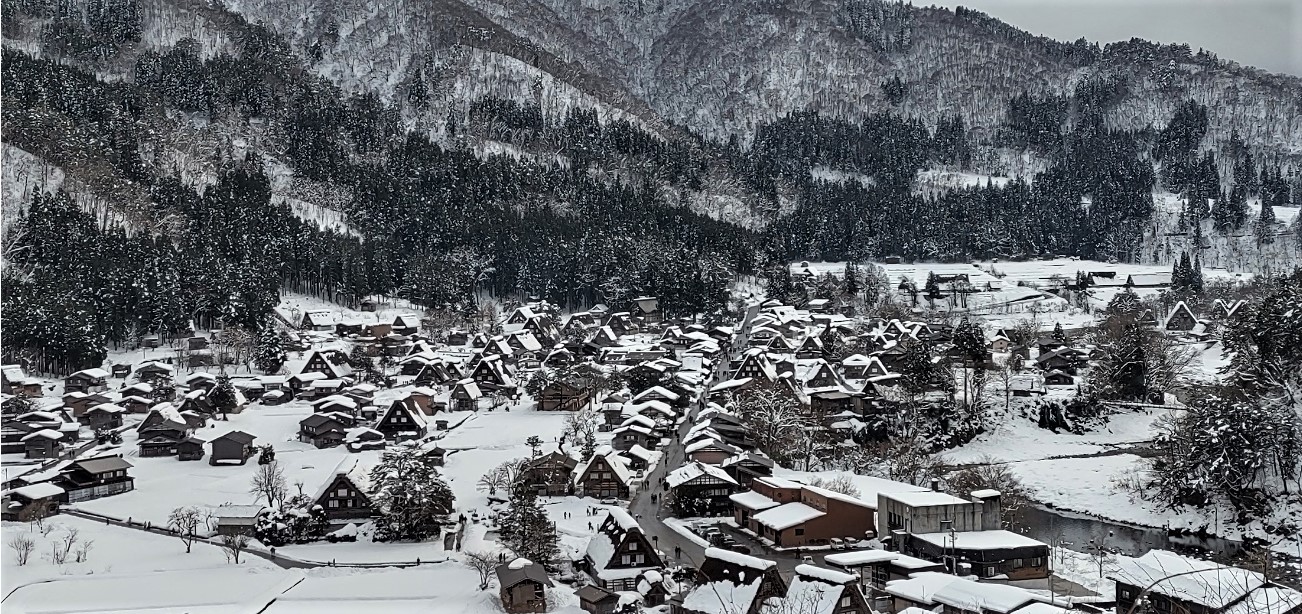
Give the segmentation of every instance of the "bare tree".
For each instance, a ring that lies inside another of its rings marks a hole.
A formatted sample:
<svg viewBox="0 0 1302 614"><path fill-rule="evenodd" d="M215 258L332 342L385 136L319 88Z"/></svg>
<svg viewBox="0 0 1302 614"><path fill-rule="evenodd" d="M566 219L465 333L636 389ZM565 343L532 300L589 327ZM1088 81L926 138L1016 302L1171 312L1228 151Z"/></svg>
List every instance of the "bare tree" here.
<svg viewBox="0 0 1302 614"><path fill-rule="evenodd" d="M16 534L9 540L8 545L15 553L17 565L24 566L28 563L30 556L34 551L36 546L36 542L30 535L24 534Z"/></svg>
<svg viewBox="0 0 1302 614"><path fill-rule="evenodd" d="M269 507L278 507L285 499L288 493L288 486L282 470L278 462L273 462L259 466L251 481L249 492L257 497L265 498Z"/></svg>
<svg viewBox="0 0 1302 614"><path fill-rule="evenodd" d="M203 513L195 507L179 507L172 510L168 520L168 527L175 531L186 547L186 554L191 553L192 545L198 538L197 532L201 524L205 524Z"/></svg>
<svg viewBox="0 0 1302 614"><path fill-rule="evenodd" d="M523 477L524 470L528 463L527 459L514 459L503 462L487 472L478 481L477 486L491 496L496 494L498 490L509 492Z"/></svg>
<svg viewBox="0 0 1302 614"><path fill-rule="evenodd" d="M849 475L845 474L840 474L832 478L827 479L819 478L815 478L808 483L813 486L857 498L860 496L860 492L853 483Z"/></svg>
<svg viewBox="0 0 1302 614"><path fill-rule="evenodd" d="M976 463L949 476L948 483L955 492L965 494L976 490L991 489L999 491L1003 518L1004 522L1010 526L1014 523L1017 512L1030 501L1030 493L1006 464L990 455L979 458Z"/></svg>
<svg viewBox="0 0 1302 614"><path fill-rule="evenodd" d="M79 545L74 553L76 563L85 563L88 559L89 552L93 546L94 540L85 540Z"/></svg>
<svg viewBox="0 0 1302 614"><path fill-rule="evenodd" d="M250 540L248 536L243 534L226 534L221 537L220 546L225 553L228 561L238 565L243 552L247 550Z"/></svg>
<svg viewBox="0 0 1302 614"><path fill-rule="evenodd" d="M486 552L465 552L466 564L478 573L479 577L479 589L484 590L488 589L494 572L498 564L499 557L495 554Z"/></svg>
<svg viewBox="0 0 1302 614"><path fill-rule="evenodd" d="M1005 412L1010 409L1012 396L1011 383L1014 375L1014 371L1011 364L1011 356L1010 359L1005 361L999 365L995 371L996 377L1002 387L1005 399Z"/></svg>

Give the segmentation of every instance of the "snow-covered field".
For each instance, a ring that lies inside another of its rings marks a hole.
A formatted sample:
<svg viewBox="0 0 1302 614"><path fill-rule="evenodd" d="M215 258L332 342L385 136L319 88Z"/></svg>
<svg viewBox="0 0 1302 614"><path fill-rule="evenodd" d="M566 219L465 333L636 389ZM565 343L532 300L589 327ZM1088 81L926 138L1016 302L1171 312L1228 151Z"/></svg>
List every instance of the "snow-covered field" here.
<svg viewBox="0 0 1302 614"><path fill-rule="evenodd" d="M201 570L230 566L223 551L213 544L195 542L190 553L186 554L184 544L178 539L65 515L48 518L44 523L46 531L24 522L3 522L3 530L6 544L18 536L27 536L35 541L35 549L26 565L18 565L14 551L8 546L0 560L0 582L6 595L16 587L40 581L71 576L114 574L138 574L174 570ZM53 544L68 539L70 529L77 531L77 544L91 543L84 562L75 562L75 552L80 548L74 545L64 564L57 564L51 555ZM273 569L273 565L257 556L242 557L238 568L249 572Z"/></svg>

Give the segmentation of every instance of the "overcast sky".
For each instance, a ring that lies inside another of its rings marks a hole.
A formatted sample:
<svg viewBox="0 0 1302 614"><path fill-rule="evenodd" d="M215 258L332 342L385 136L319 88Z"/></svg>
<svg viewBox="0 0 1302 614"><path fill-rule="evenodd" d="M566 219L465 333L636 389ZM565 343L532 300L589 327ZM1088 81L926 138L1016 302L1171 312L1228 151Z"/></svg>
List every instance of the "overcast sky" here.
<svg viewBox="0 0 1302 614"><path fill-rule="evenodd" d="M1272 71L1302 76L1302 0L914 0L914 5L964 6L977 9L1027 31L1069 42L1081 37L1103 43L1138 37L1161 43L1186 42L1195 51L1200 47L1214 51L1218 57Z"/></svg>

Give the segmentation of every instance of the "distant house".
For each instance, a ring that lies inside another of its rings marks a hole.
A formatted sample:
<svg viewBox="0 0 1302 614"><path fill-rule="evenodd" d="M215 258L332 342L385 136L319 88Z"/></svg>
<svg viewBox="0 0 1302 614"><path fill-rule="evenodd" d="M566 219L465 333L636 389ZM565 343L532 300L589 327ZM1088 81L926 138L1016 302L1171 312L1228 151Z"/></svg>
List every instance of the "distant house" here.
<svg viewBox="0 0 1302 614"><path fill-rule="evenodd" d="M473 379L468 378L457 382L453 387L450 396L450 407L452 411L476 411L478 408L478 404L483 395L479 386Z"/></svg>
<svg viewBox="0 0 1302 614"><path fill-rule="evenodd" d="M633 299L633 314L637 317L641 318L643 322L650 324L660 323L663 319L663 315L660 309L657 297L647 296L642 296Z"/></svg>
<svg viewBox="0 0 1302 614"><path fill-rule="evenodd" d="M579 599L581 609L592 614L614 614L621 600L619 594L602 588L594 584L587 584L576 591L576 595Z"/></svg>
<svg viewBox="0 0 1302 614"><path fill-rule="evenodd" d="M909 533L904 538L901 551L917 557L938 562L953 560L968 564L976 576L982 578L1006 578L1013 581L1048 578L1050 572L1048 566L1050 549L1047 544L1020 534L1000 529L974 531L944 531L933 533Z"/></svg>
<svg viewBox="0 0 1302 614"><path fill-rule="evenodd" d="M126 471L133 466L119 456L108 456L74 461L62 470L54 483L67 491L66 503L74 503L127 492L134 489L134 480Z"/></svg>
<svg viewBox="0 0 1302 614"><path fill-rule="evenodd" d="M392 326L392 332L401 335L413 335L419 332L420 322L420 317L414 314L402 314L395 317Z"/></svg>
<svg viewBox="0 0 1302 614"><path fill-rule="evenodd" d="M1071 386L1075 384L1074 377L1064 371L1058 370L1053 370L1045 374L1043 383L1047 386Z"/></svg>
<svg viewBox="0 0 1302 614"><path fill-rule="evenodd" d="M109 373L103 369L93 368L78 371L65 378L64 392L80 392L86 394L90 394L107 390Z"/></svg>
<svg viewBox="0 0 1302 614"><path fill-rule="evenodd" d="M411 398L394 400L389 408L379 419L374 428L384 434L386 438L395 441L402 441L422 438L427 434L428 424L425 415Z"/></svg>
<svg viewBox="0 0 1302 614"><path fill-rule="evenodd" d="M124 407L111 403L104 403L92 407L81 417L80 421L92 430L120 428L123 424L123 415L128 412Z"/></svg>
<svg viewBox="0 0 1302 614"><path fill-rule="evenodd" d="M1125 286L1131 288L1165 288L1170 286L1172 282L1172 272L1158 272L1160 273L1134 274L1128 274Z"/></svg>
<svg viewBox="0 0 1302 614"><path fill-rule="evenodd" d="M325 448L339 445L343 442L348 430L354 427L355 423L354 418L346 414L332 413L322 413L309 416L300 421L299 440L304 443L309 443L318 448Z"/></svg>
<svg viewBox="0 0 1302 614"><path fill-rule="evenodd" d="M587 390L562 381L554 381L543 389L537 402L539 411L577 411L587 406L591 400L591 393Z"/></svg>
<svg viewBox="0 0 1302 614"><path fill-rule="evenodd" d="M1164 322L1164 328L1168 330L1183 331L1190 331L1198 324L1198 320L1184 301L1180 301L1175 306Z"/></svg>
<svg viewBox="0 0 1302 614"><path fill-rule="evenodd" d="M1151 550L1140 557L1119 561L1117 570L1108 576L1116 583L1117 612L1201 614L1259 613L1268 614L1296 614L1302 611L1302 592L1270 582L1264 575L1254 571L1186 557L1164 550Z"/></svg>
<svg viewBox="0 0 1302 614"><path fill-rule="evenodd" d="M781 599L786 594L786 585L779 573L776 562L717 548L706 548L705 559L698 569L695 588L670 600L670 613L675 614L759 614L771 598Z"/></svg>
<svg viewBox="0 0 1302 614"><path fill-rule="evenodd" d="M555 496L560 496L568 494L572 491L572 476L575 469L578 465L578 461L572 457L559 451L531 459L527 462L520 478L523 485L540 495Z"/></svg>
<svg viewBox="0 0 1302 614"><path fill-rule="evenodd" d="M216 531L218 535L237 535L241 534L252 536L256 526L258 518L266 508L261 505L228 505L220 505L213 511L216 521L217 527Z"/></svg>
<svg viewBox="0 0 1302 614"><path fill-rule="evenodd" d="M0 393L29 398L42 397L42 386L40 380L28 376L20 365L13 364L0 366Z"/></svg>
<svg viewBox="0 0 1302 614"><path fill-rule="evenodd" d="M588 461L579 467L575 475L575 485L582 494L591 497L624 499L629 498L631 475L624 460L613 449L607 448L604 452L600 450Z"/></svg>
<svg viewBox="0 0 1302 614"><path fill-rule="evenodd" d="M181 461L199 460L203 458L205 451L204 446L205 442L198 438L192 436L181 440L175 444L176 456Z"/></svg>
<svg viewBox="0 0 1302 614"><path fill-rule="evenodd" d="M354 456L344 459L330 476L325 480L312 498L315 505L320 505L330 521L335 522L369 518L374 515L375 511L370 496L370 466Z"/></svg>
<svg viewBox="0 0 1302 614"><path fill-rule="evenodd" d="M327 331L331 331L335 329L340 320L339 316L336 312L325 310L306 311L301 318L299 328L304 330Z"/></svg>
<svg viewBox="0 0 1302 614"><path fill-rule="evenodd" d="M57 458L63 450L63 434L59 431L51 429L40 429L24 435L21 439L24 448L25 458L32 459L40 459Z"/></svg>
<svg viewBox="0 0 1302 614"><path fill-rule="evenodd" d="M795 611L804 611L831 614L870 614L874 612L865 599L858 585L858 579L856 575L806 564L795 566L795 574L784 596L780 598L781 606L773 609L781 611L783 606Z"/></svg>
<svg viewBox="0 0 1302 614"><path fill-rule="evenodd" d="M692 461L669 473L666 479L669 489L673 494L676 506L687 516L726 516L732 512L732 503L729 498L738 488L737 481L721 468Z"/></svg>
<svg viewBox="0 0 1302 614"><path fill-rule="evenodd" d="M226 433L211 440L211 454L208 461L212 465L232 463L242 465L253 455L256 449L254 445L255 436L238 430Z"/></svg>
<svg viewBox="0 0 1302 614"><path fill-rule="evenodd" d="M1235 317L1243 306L1247 304L1247 301L1242 299L1233 301L1228 301L1221 299L1216 299L1215 304L1218 317L1223 320L1229 320Z"/></svg>
<svg viewBox="0 0 1302 614"><path fill-rule="evenodd" d="M653 449L659 446L661 437L653 432L653 427L649 427L643 424L633 423L626 423L612 431L613 438L611 444L614 449L624 451L631 449L636 446L648 449ZM646 419L640 415L633 417Z"/></svg>
<svg viewBox="0 0 1302 614"><path fill-rule="evenodd" d="M34 517L42 517L58 513L61 501L66 497L66 491L61 487L51 482L45 482L19 487L6 491L0 504L0 519L7 521L14 521L23 520L29 512Z"/></svg>
<svg viewBox="0 0 1302 614"><path fill-rule="evenodd" d="M513 614L535 612L545 612L548 606L545 589L553 586L544 567L521 557L511 562L497 567L495 571L498 579L500 600L506 612Z"/></svg>
<svg viewBox="0 0 1302 614"><path fill-rule="evenodd" d="M659 570L664 564L656 550L636 520L623 508L609 507L609 515L599 526L589 542L579 567L590 576L597 587L612 591L636 591L638 582L645 572Z"/></svg>
<svg viewBox="0 0 1302 614"><path fill-rule="evenodd" d="M380 450L385 448L386 444L386 439L384 434L374 429L366 427L355 427L346 431L344 438L344 444L349 452L360 452L370 450Z"/></svg>

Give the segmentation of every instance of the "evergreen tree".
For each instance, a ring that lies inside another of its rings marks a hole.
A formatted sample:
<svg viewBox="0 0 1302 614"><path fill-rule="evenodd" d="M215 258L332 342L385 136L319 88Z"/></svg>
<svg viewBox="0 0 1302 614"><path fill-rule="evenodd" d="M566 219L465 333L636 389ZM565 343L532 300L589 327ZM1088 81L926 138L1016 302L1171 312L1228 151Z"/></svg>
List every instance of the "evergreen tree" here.
<svg viewBox="0 0 1302 614"><path fill-rule="evenodd" d="M229 376L222 372L217 378L216 384L208 394L207 399L217 413L221 414L223 420L229 420L229 414L235 410L237 405L237 394Z"/></svg>
<svg viewBox="0 0 1302 614"><path fill-rule="evenodd" d="M984 334L981 325L964 316L954 331L953 342L958 351L967 359L972 361L979 365L983 364L989 356L989 351L986 345Z"/></svg>
<svg viewBox="0 0 1302 614"><path fill-rule="evenodd" d="M376 538L382 541L401 540L421 540L439 534L441 522L453 511L454 496L432 462L415 448L402 447L385 449L379 463L371 470L370 478L373 491L371 497L380 515L376 522Z"/></svg>
<svg viewBox="0 0 1302 614"><path fill-rule="evenodd" d="M843 280L843 290L846 295L852 297L858 296L863 287L861 270L853 261L848 261L846 265Z"/></svg>
<svg viewBox="0 0 1302 614"><path fill-rule="evenodd" d="M513 488L508 510L504 512L499 520L502 543L516 555L544 565L551 564L559 555L557 534L555 525L538 503L536 493L533 489L521 484Z"/></svg>
<svg viewBox="0 0 1302 614"><path fill-rule="evenodd" d="M935 299L940 296L939 282L934 272L929 271L924 287L924 291L927 297Z"/></svg>
<svg viewBox="0 0 1302 614"><path fill-rule="evenodd" d="M1066 343L1067 340L1065 332L1060 322L1055 322L1055 325L1052 334L1054 340L1059 343Z"/></svg>
<svg viewBox="0 0 1302 614"><path fill-rule="evenodd" d="M265 374L272 374L279 372L287 357L282 345L281 337L269 322L263 325L259 332L255 343L253 359L254 365Z"/></svg>

